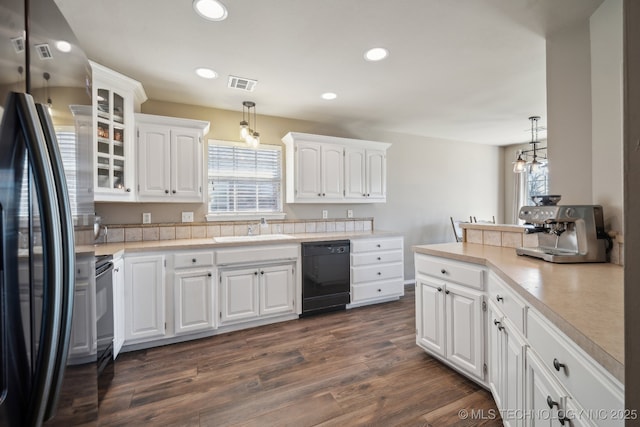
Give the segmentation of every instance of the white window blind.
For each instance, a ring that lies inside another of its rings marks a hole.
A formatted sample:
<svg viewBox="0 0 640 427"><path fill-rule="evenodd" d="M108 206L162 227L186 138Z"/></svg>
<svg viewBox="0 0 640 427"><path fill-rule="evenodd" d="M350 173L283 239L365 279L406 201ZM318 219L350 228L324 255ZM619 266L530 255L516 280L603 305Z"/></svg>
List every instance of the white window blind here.
<svg viewBox="0 0 640 427"><path fill-rule="evenodd" d="M76 165L77 150L75 130L72 128L56 128L55 130L64 170L68 190L68 194L72 212L72 216L77 214L77 199L76 174L77 170ZM24 172L22 178L22 186L21 188L22 194L20 198L20 216L28 216L28 192L28 174L26 173L27 161L27 157L25 156Z"/></svg>
<svg viewBox="0 0 640 427"><path fill-rule="evenodd" d="M209 214L238 214L282 212L282 158L282 149L278 146L262 145L257 148L250 148L239 144L211 140L208 147L208 178Z"/></svg>

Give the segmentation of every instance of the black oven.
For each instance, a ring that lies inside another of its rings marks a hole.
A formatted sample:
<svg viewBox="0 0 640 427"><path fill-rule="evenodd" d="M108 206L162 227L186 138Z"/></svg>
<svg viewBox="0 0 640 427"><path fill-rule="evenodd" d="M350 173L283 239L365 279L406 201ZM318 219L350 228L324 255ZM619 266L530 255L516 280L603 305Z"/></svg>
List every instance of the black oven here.
<svg viewBox="0 0 640 427"><path fill-rule="evenodd" d="M339 240L337 241L330 241L302 243L302 291L303 295L302 304L302 316L322 312L345 309L350 300L350 240Z"/></svg>
<svg viewBox="0 0 640 427"><path fill-rule="evenodd" d="M114 364L113 351L114 329L113 288L112 278L113 270L112 256L101 256L96 258L96 320L97 342L97 363L98 385L98 398L100 403L110 384L114 374Z"/></svg>

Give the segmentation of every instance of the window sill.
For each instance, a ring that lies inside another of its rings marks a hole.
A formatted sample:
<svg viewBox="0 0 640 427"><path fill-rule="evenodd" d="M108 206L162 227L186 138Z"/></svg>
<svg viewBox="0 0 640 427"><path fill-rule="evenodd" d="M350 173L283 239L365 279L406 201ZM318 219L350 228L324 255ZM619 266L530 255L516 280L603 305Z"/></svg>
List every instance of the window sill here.
<svg viewBox="0 0 640 427"><path fill-rule="evenodd" d="M267 220L283 220L287 217L285 213L249 213L245 214L207 214L205 218L207 222L220 221L248 221L259 220L263 218Z"/></svg>

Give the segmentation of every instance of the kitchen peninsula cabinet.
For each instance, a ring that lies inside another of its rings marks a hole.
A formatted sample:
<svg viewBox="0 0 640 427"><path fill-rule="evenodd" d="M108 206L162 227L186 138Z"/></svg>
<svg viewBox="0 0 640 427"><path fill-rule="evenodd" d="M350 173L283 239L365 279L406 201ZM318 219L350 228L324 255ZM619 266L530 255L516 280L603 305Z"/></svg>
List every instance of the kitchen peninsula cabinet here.
<svg viewBox="0 0 640 427"><path fill-rule="evenodd" d="M203 137L209 130L209 122L143 114L136 114L138 149L137 169L138 183L137 200L144 202L204 202L203 167Z"/></svg>
<svg viewBox="0 0 640 427"><path fill-rule="evenodd" d="M417 344L446 363L484 383L484 311L483 313L484 297L483 293L484 273L482 269L462 263L444 262L438 259L424 255L416 255L416 302Z"/></svg>
<svg viewBox="0 0 640 427"><path fill-rule="evenodd" d="M143 88L139 82L89 60L92 70L92 94L93 104L92 108L94 157L93 161L94 177L94 201L135 201L135 163L134 112L140 111L140 106L147 98Z"/></svg>
<svg viewBox="0 0 640 427"><path fill-rule="evenodd" d="M510 426L532 425L621 426L626 419L637 420L638 412L624 409L624 386L614 373L616 365L612 362L617 348L609 334L603 347L589 336L601 330L601 324L591 318L607 318L613 327L618 318L608 312L590 314L586 324L581 322L585 317L583 313L557 311L550 308L555 301L550 295L577 293L569 297L573 304L586 304L590 307L615 307L612 300L590 289L600 290L601 280L590 281L591 276L610 278L608 293L616 293L621 272L617 267L603 264L574 265L552 264L520 257L510 248L494 248L481 245L457 244L415 246L416 274L416 308L417 344L483 386L488 386L502 415L504 424ZM440 326L447 322L445 305L444 314L437 310L445 298L436 287L451 289L435 280L440 266L442 275L457 282L473 280L473 270L485 270L486 288L475 286L485 298L487 312L485 318L486 337L477 336L486 348L487 369L484 380L446 358L448 341ZM580 323L582 330L564 320L573 315ZM511 274L528 279L521 285L514 283ZM468 270L458 271L446 266L468 266ZM602 359L602 348L608 349L607 358ZM596 356L605 361L607 367L595 360Z"/></svg>
<svg viewBox="0 0 640 427"><path fill-rule="evenodd" d="M290 132L281 139L286 147L286 199L287 203L369 203L386 201L386 151L391 144L371 141Z"/></svg>

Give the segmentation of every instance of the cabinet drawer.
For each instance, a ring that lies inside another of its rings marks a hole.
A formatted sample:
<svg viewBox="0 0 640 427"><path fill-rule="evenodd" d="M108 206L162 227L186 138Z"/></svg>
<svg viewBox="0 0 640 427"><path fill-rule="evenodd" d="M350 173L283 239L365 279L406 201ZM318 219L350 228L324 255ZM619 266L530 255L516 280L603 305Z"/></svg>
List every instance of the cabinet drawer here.
<svg viewBox="0 0 640 427"><path fill-rule="evenodd" d="M553 325L534 310L529 309L527 316L527 334L528 340L533 350L540 355L544 365L560 382L583 408L589 410L604 410L608 413L612 410L624 410L624 393L621 385L596 362L587 355L567 337ZM608 419L601 419L601 425L608 425L614 420ZM554 359L565 366L558 366L558 370L554 366Z"/></svg>
<svg viewBox="0 0 640 427"><path fill-rule="evenodd" d="M275 261L284 260L290 260L297 259L300 249L300 244L294 245L251 245L230 249L218 250L216 253L216 260L218 265L224 265L250 263Z"/></svg>
<svg viewBox="0 0 640 427"><path fill-rule="evenodd" d="M194 252L175 254L174 259L174 268L198 267L207 266L212 266L214 262L213 261L213 251L208 252Z"/></svg>
<svg viewBox="0 0 640 427"><path fill-rule="evenodd" d="M395 280L389 281L375 283L355 285L351 286L351 300L353 304L361 301L375 298L379 298L396 296L400 296L404 295L404 285L402 280Z"/></svg>
<svg viewBox="0 0 640 427"><path fill-rule="evenodd" d="M396 250L394 251L383 251L379 252L359 253L351 253L351 266L358 266L396 262L403 262L403 252L400 250Z"/></svg>
<svg viewBox="0 0 640 427"><path fill-rule="evenodd" d="M389 238L378 238L356 239L351 240L351 252L354 253L377 251L382 251L403 249L403 237L391 237Z"/></svg>
<svg viewBox="0 0 640 427"><path fill-rule="evenodd" d="M494 302L499 309L512 323L520 333L525 334L526 304L522 299L496 276L490 272L488 283L488 289L489 299Z"/></svg>
<svg viewBox="0 0 640 427"><path fill-rule="evenodd" d="M420 254L415 254L415 267L417 272L423 274L449 281L453 281L471 287L482 290L484 282L484 270L482 267L462 262L448 261L438 257L434 257Z"/></svg>
<svg viewBox="0 0 640 427"><path fill-rule="evenodd" d="M371 266L355 267L351 267L351 283L355 284L392 279L403 279L404 268L402 263L395 263L393 264L383 264Z"/></svg>

